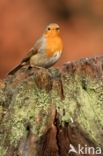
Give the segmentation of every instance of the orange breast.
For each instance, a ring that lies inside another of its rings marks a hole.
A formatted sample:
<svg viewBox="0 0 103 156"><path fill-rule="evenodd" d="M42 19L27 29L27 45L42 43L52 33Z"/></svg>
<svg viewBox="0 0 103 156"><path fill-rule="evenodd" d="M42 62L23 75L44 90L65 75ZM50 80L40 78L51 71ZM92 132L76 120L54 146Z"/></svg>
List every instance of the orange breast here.
<svg viewBox="0 0 103 156"><path fill-rule="evenodd" d="M59 53L59 51L62 52L63 50L63 45L61 37L57 36L51 38L49 35L46 39L46 51L48 56L51 57L54 53L58 51Z"/></svg>

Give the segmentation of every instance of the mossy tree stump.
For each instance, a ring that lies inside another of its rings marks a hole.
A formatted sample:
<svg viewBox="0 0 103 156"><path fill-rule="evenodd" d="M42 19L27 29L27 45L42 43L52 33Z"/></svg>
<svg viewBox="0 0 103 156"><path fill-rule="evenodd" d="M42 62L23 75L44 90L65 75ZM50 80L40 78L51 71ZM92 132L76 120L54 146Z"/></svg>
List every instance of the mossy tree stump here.
<svg viewBox="0 0 103 156"><path fill-rule="evenodd" d="M73 156L82 155L82 153L68 152L73 146L77 152L78 152L78 144L84 147L84 153L87 147L93 147L95 148L100 147L102 152L103 146L103 57L99 58L90 58L82 59L76 62L72 62L65 64L61 70L53 68L49 69L42 69L23 67L17 72L13 75L9 75L4 81L0 80L0 156L69 156ZM99 155L103 156L95 152L94 154L87 151L86 156Z"/></svg>

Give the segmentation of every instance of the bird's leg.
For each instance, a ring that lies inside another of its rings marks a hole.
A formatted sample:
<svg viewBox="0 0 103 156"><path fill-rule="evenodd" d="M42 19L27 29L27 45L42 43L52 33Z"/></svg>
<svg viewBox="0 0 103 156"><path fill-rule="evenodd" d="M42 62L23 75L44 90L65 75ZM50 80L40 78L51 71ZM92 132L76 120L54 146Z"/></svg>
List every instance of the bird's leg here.
<svg viewBox="0 0 103 156"><path fill-rule="evenodd" d="M30 65L30 68L35 69L44 69L44 68L40 66L35 66L37 65L33 66L35 65Z"/></svg>
<svg viewBox="0 0 103 156"><path fill-rule="evenodd" d="M39 66L35 66L32 68L43 69L45 68Z"/></svg>

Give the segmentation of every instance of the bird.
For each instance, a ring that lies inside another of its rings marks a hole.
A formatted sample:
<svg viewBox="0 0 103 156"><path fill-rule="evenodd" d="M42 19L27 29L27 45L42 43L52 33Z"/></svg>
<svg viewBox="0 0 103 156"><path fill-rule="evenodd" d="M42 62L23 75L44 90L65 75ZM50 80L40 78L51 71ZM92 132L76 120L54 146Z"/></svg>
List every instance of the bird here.
<svg viewBox="0 0 103 156"><path fill-rule="evenodd" d="M19 65L18 65L7 74L9 75L14 74L16 72L22 67L26 65L29 65L31 67L37 67L48 68L54 65L60 58L63 52L63 42L62 38L60 34L60 27L59 25L55 23L52 23L47 26L46 26L45 30L39 39L35 42L33 46L28 52L26 56L26 57L23 58Z"/></svg>

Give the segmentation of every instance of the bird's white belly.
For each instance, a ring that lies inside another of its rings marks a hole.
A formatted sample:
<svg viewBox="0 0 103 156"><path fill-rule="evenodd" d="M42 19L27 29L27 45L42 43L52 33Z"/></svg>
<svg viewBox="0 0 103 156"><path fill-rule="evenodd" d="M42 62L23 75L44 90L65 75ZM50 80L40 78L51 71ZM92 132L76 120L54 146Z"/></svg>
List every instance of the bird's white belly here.
<svg viewBox="0 0 103 156"><path fill-rule="evenodd" d="M35 66L39 66L47 68L52 66L52 65L56 63L61 56L62 52L58 51L55 53L53 53L55 54L51 56L53 57L49 57L46 55L43 54L45 53L37 53L37 54L32 56L30 60L30 64L32 67Z"/></svg>
<svg viewBox="0 0 103 156"><path fill-rule="evenodd" d="M62 52L58 51L55 53L54 54L54 55L46 60L45 65L46 66L48 67L51 66L56 63L61 56Z"/></svg>

